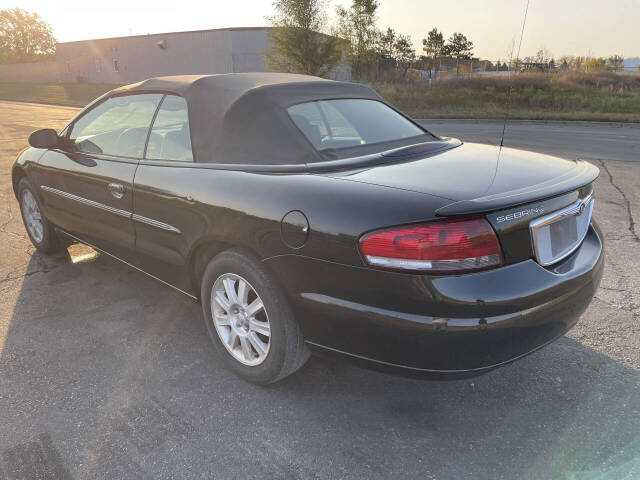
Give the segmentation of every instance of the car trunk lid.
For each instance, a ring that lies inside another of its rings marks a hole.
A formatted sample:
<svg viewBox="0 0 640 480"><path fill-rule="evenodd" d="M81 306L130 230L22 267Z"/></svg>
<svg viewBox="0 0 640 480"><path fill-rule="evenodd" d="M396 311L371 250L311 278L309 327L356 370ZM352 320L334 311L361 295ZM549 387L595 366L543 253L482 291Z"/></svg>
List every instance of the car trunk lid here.
<svg viewBox="0 0 640 480"><path fill-rule="evenodd" d="M567 207L588 196L591 190L591 184L598 174L598 169L590 164L582 161L572 161L527 151L476 144L464 144L459 147L420 159L381 165L356 171L332 173L342 179L407 190L443 197L451 200L436 211L436 216L449 217L484 215L489 220L498 235L503 250L505 263L512 263L536 256L530 230L531 221Z"/></svg>
<svg viewBox="0 0 640 480"><path fill-rule="evenodd" d="M539 199L558 195L581 187L592 182L598 176L597 168L583 161L573 161L527 151L479 144L465 143L458 147L422 158L407 157L407 161L402 161L402 157L394 156L398 161L356 170L335 172L330 175L348 180L414 191L446 198L453 201L438 210L438 215L449 216L488 212L531 202Z"/></svg>

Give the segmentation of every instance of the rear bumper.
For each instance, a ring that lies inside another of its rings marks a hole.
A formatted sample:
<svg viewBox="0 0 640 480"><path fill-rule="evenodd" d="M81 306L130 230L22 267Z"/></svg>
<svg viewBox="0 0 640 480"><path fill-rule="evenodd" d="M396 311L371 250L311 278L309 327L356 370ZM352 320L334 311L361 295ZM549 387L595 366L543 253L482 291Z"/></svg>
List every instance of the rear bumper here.
<svg viewBox="0 0 640 480"><path fill-rule="evenodd" d="M299 256L283 256L264 261L276 275L287 293L307 341L311 346L370 362L386 369L400 368L408 371L440 373L480 373L522 357L560 337L575 324L590 302L599 284L603 268L603 247L602 235L594 222L581 246L570 256L558 264L545 268L530 260L484 272L455 276L425 276L394 273L342 265Z"/></svg>

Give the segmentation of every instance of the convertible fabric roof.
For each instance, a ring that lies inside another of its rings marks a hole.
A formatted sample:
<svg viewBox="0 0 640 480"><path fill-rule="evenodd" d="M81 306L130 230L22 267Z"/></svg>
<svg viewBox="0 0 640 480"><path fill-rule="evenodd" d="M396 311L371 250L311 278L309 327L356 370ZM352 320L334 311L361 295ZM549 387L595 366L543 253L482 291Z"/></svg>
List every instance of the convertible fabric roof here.
<svg viewBox="0 0 640 480"><path fill-rule="evenodd" d="M294 104L323 99L352 98L371 99L386 102L373 90L361 84L333 81L311 76L279 73L234 73L214 75L191 75L154 78L115 89L113 93L137 93L157 91L176 94L184 97L188 104L192 146L197 162L214 163L289 165L317 162L323 159L289 117L287 108Z"/></svg>

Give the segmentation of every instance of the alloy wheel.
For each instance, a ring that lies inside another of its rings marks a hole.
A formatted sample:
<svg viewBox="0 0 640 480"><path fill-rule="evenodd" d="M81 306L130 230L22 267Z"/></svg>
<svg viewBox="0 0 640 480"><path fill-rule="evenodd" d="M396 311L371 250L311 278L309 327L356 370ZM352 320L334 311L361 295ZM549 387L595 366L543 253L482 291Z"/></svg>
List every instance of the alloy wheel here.
<svg viewBox="0 0 640 480"><path fill-rule="evenodd" d="M21 206L27 229L37 244L42 243L44 236L44 228L41 213L34 197L30 190L26 189L22 195L22 199Z"/></svg>
<svg viewBox="0 0 640 480"><path fill-rule="evenodd" d="M228 352L238 361L245 365L254 366L261 364L267 357L270 345L271 331L267 312L261 298L249 282L240 276L232 273L225 273L217 278L213 285L210 298L212 319L217 333Z"/></svg>

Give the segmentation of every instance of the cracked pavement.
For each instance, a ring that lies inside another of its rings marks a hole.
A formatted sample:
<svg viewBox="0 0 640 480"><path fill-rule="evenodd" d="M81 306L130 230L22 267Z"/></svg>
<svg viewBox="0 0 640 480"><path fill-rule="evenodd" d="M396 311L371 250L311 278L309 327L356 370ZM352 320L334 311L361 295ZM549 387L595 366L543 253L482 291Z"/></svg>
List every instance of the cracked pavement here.
<svg viewBox="0 0 640 480"><path fill-rule="evenodd" d="M30 131L42 127L61 128L77 109L0 101L2 137L0 144L0 435L0 479L187 478L425 478L429 479L504 478L590 480L640 477L640 162L640 128L522 125L507 128L506 145L592 161L602 172L595 185L595 216L606 236L606 265L601 287L577 326L562 339L520 361L477 378L445 382L409 379L368 371L340 361L313 357L299 373L267 389L247 384L224 369L213 357L197 303L83 245L73 245L67 254L46 257L36 252L27 239L11 186L10 167ZM442 122L429 126L438 134L459 134L468 141L495 142L492 125Z"/></svg>

